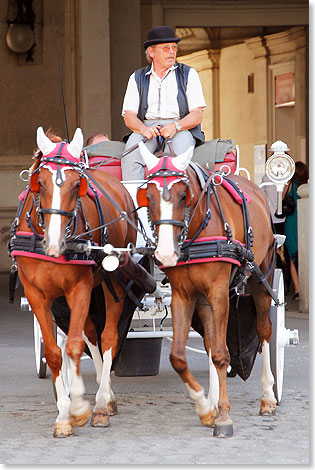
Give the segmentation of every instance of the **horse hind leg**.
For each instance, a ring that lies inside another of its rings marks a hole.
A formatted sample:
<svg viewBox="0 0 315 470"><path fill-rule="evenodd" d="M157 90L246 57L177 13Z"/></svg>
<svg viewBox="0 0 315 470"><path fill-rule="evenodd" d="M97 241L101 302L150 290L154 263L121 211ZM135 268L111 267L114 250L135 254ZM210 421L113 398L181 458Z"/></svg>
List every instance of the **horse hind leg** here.
<svg viewBox="0 0 315 470"><path fill-rule="evenodd" d="M257 317L256 327L258 336L262 347L262 362L263 360L261 381L262 385L262 395L260 405L260 415L274 415L276 412L276 399L273 391L274 379L271 369L270 362L270 347L269 345L272 331L272 327L270 319L270 314L271 298L263 286L259 284L256 280L250 278L248 283L252 294L256 309Z"/></svg>
<svg viewBox="0 0 315 470"><path fill-rule="evenodd" d="M117 403L114 394L111 388L111 371L112 363L117 351L118 341L118 332L117 328L119 319L123 308L123 300L118 303L114 302L112 296L107 287L103 284L106 307L106 320L105 327L102 333L102 341L103 363L99 388L96 394L96 401L92 416L91 425L95 427L107 427L110 423L110 416L118 413ZM114 280L112 280L114 287L119 298L123 299L124 293L122 287Z"/></svg>
<svg viewBox="0 0 315 470"><path fill-rule="evenodd" d="M96 372L96 380L98 385L100 386L102 378L103 365L103 361L98 345L97 336L94 325L90 317L88 317L85 326L83 336L84 340L88 347L91 353ZM108 409L110 416L118 413L118 409L116 400L113 392L109 383L109 388L110 400L107 404Z"/></svg>
<svg viewBox="0 0 315 470"><path fill-rule="evenodd" d="M94 324L90 316L88 316L85 325L83 334L83 338L90 351L94 365L96 373L96 380L98 385L100 384L102 372L103 363L98 344L97 336Z"/></svg>

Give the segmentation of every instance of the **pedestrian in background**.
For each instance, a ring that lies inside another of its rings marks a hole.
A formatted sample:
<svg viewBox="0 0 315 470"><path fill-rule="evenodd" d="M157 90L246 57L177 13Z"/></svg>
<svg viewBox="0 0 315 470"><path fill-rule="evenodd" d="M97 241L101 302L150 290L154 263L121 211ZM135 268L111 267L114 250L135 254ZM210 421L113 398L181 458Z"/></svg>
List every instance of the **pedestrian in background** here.
<svg viewBox="0 0 315 470"><path fill-rule="evenodd" d="M284 225L284 233L286 237L285 243L290 259L290 267L291 277L294 289L293 300L299 300L299 289L298 266L298 237L297 214L297 201L299 197L297 193L297 188L302 184L307 184L309 177L309 173L307 165L301 161L295 162L295 172L286 189L283 194L284 199L287 195L293 198L294 204L294 212L286 217Z"/></svg>

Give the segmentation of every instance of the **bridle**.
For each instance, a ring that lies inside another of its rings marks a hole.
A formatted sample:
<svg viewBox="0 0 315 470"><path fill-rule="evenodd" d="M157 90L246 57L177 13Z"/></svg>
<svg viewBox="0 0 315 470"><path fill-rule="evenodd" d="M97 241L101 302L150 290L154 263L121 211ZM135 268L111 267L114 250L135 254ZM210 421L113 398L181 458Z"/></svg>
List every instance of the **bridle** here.
<svg viewBox="0 0 315 470"><path fill-rule="evenodd" d="M161 219L152 221L148 214L152 232L156 242L158 240L156 228L157 226L165 224L181 227L181 231L179 235L179 244L183 243L187 236L193 195L189 180L187 173L178 170L174 170L167 168L166 157L162 157L164 161L161 168L154 172L148 175L146 183L148 184L153 183L158 186L162 186L156 182L156 178L163 178L162 199L168 202L170 199L170 186L178 182L183 182L187 188L187 204L185 210L185 215L183 220L171 219ZM148 202L146 195L147 188L143 188L139 187L137 194L137 198L139 206L148 206ZM169 180L171 177L173 181L170 184Z"/></svg>
<svg viewBox="0 0 315 470"><path fill-rule="evenodd" d="M40 194L40 185L38 180L39 174L42 168L47 168L47 164L57 165L56 176L56 184L60 187L62 187L64 183L63 174L62 176L61 166L66 166L78 172L80 177L80 183L78 188L75 206L72 211L67 211L62 209L48 208L40 208L40 198L35 199L36 210L39 218L39 226L44 227L43 215L45 214L65 216L69 218L66 228L67 229L76 217L78 211L78 207L80 203L80 198L86 195L88 187L88 181L83 172L85 167L85 162L73 161L67 159L60 154L62 147L61 145L57 156L49 158L50 157L42 157L40 165L33 171L30 177L30 191L34 194L32 195Z"/></svg>

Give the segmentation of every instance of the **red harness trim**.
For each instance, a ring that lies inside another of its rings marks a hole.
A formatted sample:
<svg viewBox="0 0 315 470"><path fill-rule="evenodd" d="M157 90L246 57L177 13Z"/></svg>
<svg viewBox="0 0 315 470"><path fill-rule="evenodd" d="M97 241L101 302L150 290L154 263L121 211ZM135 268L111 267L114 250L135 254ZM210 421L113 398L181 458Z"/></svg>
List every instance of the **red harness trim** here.
<svg viewBox="0 0 315 470"><path fill-rule="evenodd" d="M230 183L226 180L222 179L220 184L228 191L238 204L242 205L242 199L240 195L239 194ZM246 200L247 204L251 202L251 199L249 195L244 191L240 188L239 188L243 193ZM211 173L215 175L215 171L211 170ZM219 179L220 178L218 174L218 181Z"/></svg>
<svg viewBox="0 0 315 470"><path fill-rule="evenodd" d="M63 264L67 265L71 264L82 265L96 265L95 260L78 260L74 259L67 261L66 260L64 255L60 255L59 257L55 258L47 255L43 255L38 253L21 250L13 250L11 254L12 257L23 256L30 258L38 259L47 261L59 264ZM35 234L32 232L17 231L16 235L28 236L32 236Z"/></svg>
<svg viewBox="0 0 315 470"><path fill-rule="evenodd" d="M58 258L54 258L49 256L25 251L19 251L13 250L11 254L12 257L23 256L30 258L33 258L47 261L59 264L63 264L67 265L71 264L84 265L94 265L96 264L94 260L74 260L66 261L64 255L59 256Z"/></svg>

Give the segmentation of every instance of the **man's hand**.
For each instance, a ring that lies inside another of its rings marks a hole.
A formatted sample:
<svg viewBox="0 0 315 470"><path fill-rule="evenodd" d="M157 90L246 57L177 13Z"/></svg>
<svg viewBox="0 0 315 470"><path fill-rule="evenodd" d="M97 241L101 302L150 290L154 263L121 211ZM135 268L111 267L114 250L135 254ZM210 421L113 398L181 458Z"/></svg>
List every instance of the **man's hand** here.
<svg viewBox="0 0 315 470"><path fill-rule="evenodd" d="M133 132L139 133L141 134L149 140L160 135L160 126L152 126L148 127L137 117L137 113L133 112L134 111L126 110L124 116L124 121L127 127Z"/></svg>
<svg viewBox="0 0 315 470"><path fill-rule="evenodd" d="M149 140L160 135L160 130L159 126L152 126L148 127L144 126L145 127L141 130L141 134Z"/></svg>
<svg viewBox="0 0 315 470"><path fill-rule="evenodd" d="M160 130L160 135L165 138L171 138L175 135L177 131L174 122L172 122L164 125Z"/></svg>

